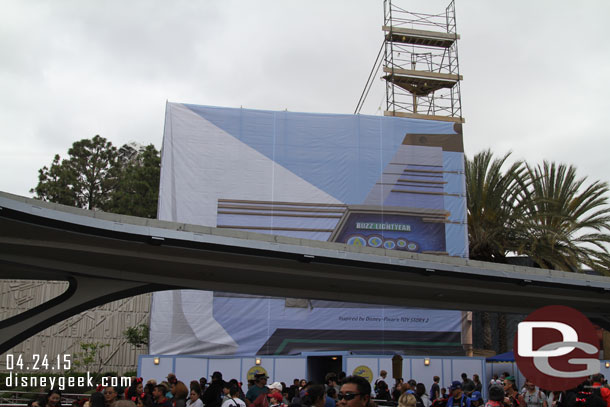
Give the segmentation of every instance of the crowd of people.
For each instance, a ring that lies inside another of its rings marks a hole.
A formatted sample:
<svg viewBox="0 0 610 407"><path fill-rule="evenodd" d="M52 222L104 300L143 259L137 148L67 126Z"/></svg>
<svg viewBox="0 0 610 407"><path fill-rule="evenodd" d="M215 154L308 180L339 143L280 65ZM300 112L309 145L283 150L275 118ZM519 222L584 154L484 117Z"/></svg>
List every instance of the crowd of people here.
<svg viewBox="0 0 610 407"><path fill-rule="evenodd" d="M188 386L171 373L167 376L167 380L159 383L151 379L144 385L142 378L133 378L129 388L99 387L89 398L76 401L72 407L375 407L381 405L404 407L610 407L610 389L602 374L595 375L575 389L566 392L546 391L535 386L529 379L522 388L518 390L514 378L507 373L500 376L495 375L487 385L487 400L483 398L483 384L475 373L471 380L465 372L447 388L440 386L440 378L435 376L428 392L424 383L411 380L398 379L390 389L387 373L383 369L372 387L367 379L359 376L347 376L342 372L338 374L330 373L326 375L324 385L297 379L289 386L282 382L268 383L268 375L258 374L246 384L247 388L244 392L242 383L235 379L225 381L221 372L214 372L209 383L206 378L190 381ZM46 397L30 401L27 407L61 407L62 392L51 390Z"/></svg>
<svg viewBox="0 0 610 407"><path fill-rule="evenodd" d="M576 388L568 391L546 391L535 386L531 380L527 379L520 390L516 385L515 378L506 373L500 376L494 375L492 380L487 385L487 400L483 396L483 384L476 373L471 380L466 373L462 373L461 380L452 381L451 385L447 388L440 387L440 378L436 375L428 393L424 384L411 380L403 382L400 378L390 393L386 380L387 372L381 370L381 376L375 382L376 400L393 401L400 407L610 407L610 388L601 373L593 376Z"/></svg>

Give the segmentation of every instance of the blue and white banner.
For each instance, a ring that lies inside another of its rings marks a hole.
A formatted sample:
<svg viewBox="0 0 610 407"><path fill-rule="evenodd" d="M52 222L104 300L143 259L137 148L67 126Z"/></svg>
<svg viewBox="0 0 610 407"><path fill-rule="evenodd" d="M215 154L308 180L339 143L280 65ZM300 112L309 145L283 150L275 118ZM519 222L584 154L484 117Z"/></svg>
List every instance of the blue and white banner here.
<svg viewBox="0 0 610 407"><path fill-rule="evenodd" d="M463 146L461 128L453 123L392 117L298 113L225 108L168 103L164 135L158 219L202 225L414 252L467 257L467 240ZM248 297L196 291L154 293L151 326L151 352L159 354L197 353L222 355L288 354L311 350L359 350L372 352L430 348L456 351L459 347L461 314L455 311L438 311L324 302L302 302L277 298Z"/></svg>

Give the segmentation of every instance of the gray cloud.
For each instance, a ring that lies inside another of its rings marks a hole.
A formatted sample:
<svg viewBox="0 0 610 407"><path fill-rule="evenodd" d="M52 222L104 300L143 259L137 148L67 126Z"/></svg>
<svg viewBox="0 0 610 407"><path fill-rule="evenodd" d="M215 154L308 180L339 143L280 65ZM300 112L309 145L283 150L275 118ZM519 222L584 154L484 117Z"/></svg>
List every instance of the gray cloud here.
<svg viewBox="0 0 610 407"><path fill-rule="evenodd" d="M132 140L161 146L165 101L239 107L332 113L352 113L382 40L381 30L383 11L381 1L183 1L25 2L16 0L4 2L0 23L0 126L3 141L0 150L0 190L25 195L36 183L37 169L49 163L55 153L65 154L72 142L98 133L118 145ZM610 13L610 2L590 1L580 4L543 0L502 3L479 0L456 1L458 30L462 37L459 47L461 67L466 149L470 155L490 146L498 155L512 149L515 157L535 162L546 159L576 164L583 176L609 181L610 165L606 157L610 147L607 128L610 55L600 40L610 35L610 27L604 21ZM405 1L404 7L421 12L443 12L447 2L438 0ZM362 113L376 115L383 96L383 83L377 79Z"/></svg>

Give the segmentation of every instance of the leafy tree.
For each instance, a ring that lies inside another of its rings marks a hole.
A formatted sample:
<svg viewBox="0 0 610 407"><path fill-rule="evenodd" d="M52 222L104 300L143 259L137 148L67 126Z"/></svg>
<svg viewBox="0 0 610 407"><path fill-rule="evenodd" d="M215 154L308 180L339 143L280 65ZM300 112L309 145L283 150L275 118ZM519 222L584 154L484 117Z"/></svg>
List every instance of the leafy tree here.
<svg viewBox="0 0 610 407"><path fill-rule="evenodd" d="M110 199L109 193L113 190L117 181L117 150L112 144L104 138L97 135L91 139L85 139L75 142L68 151L69 158L60 161L60 156L56 155L50 168L44 167L39 171L39 184L29 192L36 193L36 198L48 201L90 209L105 209Z"/></svg>
<svg viewBox="0 0 610 407"><path fill-rule="evenodd" d="M63 159L57 154L50 166L39 169L39 181L37 186L29 191L38 199L88 209L92 209L143 217L156 218L160 171L160 154L152 144L143 148L133 144L127 144L118 149L109 141L98 135L90 139L85 139L75 142L68 152L68 158Z"/></svg>
<svg viewBox="0 0 610 407"><path fill-rule="evenodd" d="M81 352L75 353L73 363L75 370L80 369L83 371L89 371L95 373L100 373L104 364L101 353L102 349L111 345L106 343L94 342L86 343L80 343Z"/></svg>
<svg viewBox="0 0 610 407"><path fill-rule="evenodd" d="M130 327L126 329L123 333L129 343L135 347L138 348L149 344L149 329L148 325L144 324L139 325L134 327Z"/></svg>
<svg viewBox="0 0 610 407"><path fill-rule="evenodd" d="M111 200L108 207L108 211L116 213L142 217L156 218L160 175L160 155L158 150L151 144L135 152L132 150L124 154L123 163L117 184L111 196ZM127 150L127 146L123 146L120 150Z"/></svg>
<svg viewBox="0 0 610 407"><path fill-rule="evenodd" d="M30 190L30 193L37 193L36 198L51 202L72 206L78 206L78 202L75 191L71 187L71 175L68 169L67 159L62 161L60 155L55 155L50 167L45 166L39 170L39 181L38 186Z"/></svg>

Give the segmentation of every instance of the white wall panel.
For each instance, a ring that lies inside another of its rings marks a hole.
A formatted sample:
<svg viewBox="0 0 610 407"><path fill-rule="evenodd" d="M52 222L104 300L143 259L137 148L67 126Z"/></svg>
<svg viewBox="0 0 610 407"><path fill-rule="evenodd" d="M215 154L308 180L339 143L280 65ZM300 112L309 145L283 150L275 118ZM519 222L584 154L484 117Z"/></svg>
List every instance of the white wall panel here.
<svg viewBox="0 0 610 407"><path fill-rule="evenodd" d="M207 379L209 382L214 371L220 371L223 375L223 379L227 381L234 378L240 381L241 379L241 358L210 358L208 363L209 369L207 373Z"/></svg>
<svg viewBox="0 0 610 407"><path fill-rule="evenodd" d="M150 356L142 356L140 359L140 371L145 382L151 379L155 379L158 383L165 380L168 373L173 372L173 364L174 358L170 356L164 357L159 357L160 364L156 365L154 363L154 357Z"/></svg>
<svg viewBox="0 0 610 407"><path fill-rule="evenodd" d="M306 358L277 358L275 361L275 381L284 381L289 387L295 378L302 379L306 377L307 369Z"/></svg>
<svg viewBox="0 0 610 407"><path fill-rule="evenodd" d="M207 359L203 358L177 357L175 359L175 373L179 381L183 381L188 386L191 380L197 380L201 377L206 377L209 382L210 380L211 371L208 373L207 364Z"/></svg>

